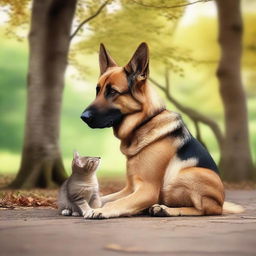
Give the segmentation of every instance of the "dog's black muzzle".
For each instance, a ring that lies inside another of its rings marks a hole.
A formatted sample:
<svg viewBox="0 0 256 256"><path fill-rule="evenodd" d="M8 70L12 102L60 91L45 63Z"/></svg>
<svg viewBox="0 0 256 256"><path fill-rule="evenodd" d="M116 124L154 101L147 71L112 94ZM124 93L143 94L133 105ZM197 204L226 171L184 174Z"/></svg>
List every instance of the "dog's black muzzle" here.
<svg viewBox="0 0 256 256"><path fill-rule="evenodd" d="M94 128L101 128L112 127L116 125L121 122L123 116L120 110L118 109L113 108L106 111L100 111L94 107L89 107L82 113L81 118L89 127Z"/></svg>

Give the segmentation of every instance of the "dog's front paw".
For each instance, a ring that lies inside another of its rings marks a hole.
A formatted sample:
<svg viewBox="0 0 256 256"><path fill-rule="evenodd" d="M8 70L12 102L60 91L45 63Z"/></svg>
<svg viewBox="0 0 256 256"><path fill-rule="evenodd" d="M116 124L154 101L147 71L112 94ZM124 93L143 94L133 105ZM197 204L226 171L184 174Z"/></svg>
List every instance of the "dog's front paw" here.
<svg viewBox="0 0 256 256"><path fill-rule="evenodd" d="M95 209L91 212L93 213L89 216L89 219L104 219L109 218L107 215L102 212L102 209L98 208L100 209Z"/></svg>
<svg viewBox="0 0 256 256"><path fill-rule="evenodd" d="M113 214L111 214L111 212L102 208L97 208L99 209L92 209L92 210L91 214L84 218L91 219L106 219L116 217L118 217Z"/></svg>
<svg viewBox="0 0 256 256"><path fill-rule="evenodd" d="M153 206L149 208L149 214L152 216L163 217L168 216L168 213L164 210L168 208L168 207L164 205L154 204Z"/></svg>
<svg viewBox="0 0 256 256"><path fill-rule="evenodd" d="M104 213L99 209L95 209L92 214L90 218L93 219L104 219L108 218L106 214L104 216Z"/></svg>
<svg viewBox="0 0 256 256"><path fill-rule="evenodd" d="M83 213L83 217L86 219L92 218L91 217L93 213L93 209L90 209L84 212Z"/></svg>

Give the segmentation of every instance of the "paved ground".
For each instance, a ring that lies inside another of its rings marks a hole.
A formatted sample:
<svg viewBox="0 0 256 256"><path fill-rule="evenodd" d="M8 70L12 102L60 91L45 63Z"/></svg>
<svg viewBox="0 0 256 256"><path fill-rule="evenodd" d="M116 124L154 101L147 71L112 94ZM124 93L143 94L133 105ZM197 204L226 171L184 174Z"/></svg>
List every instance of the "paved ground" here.
<svg viewBox="0 0 256 256"><path fill-rule="evenodd" d="M80 255L86 256L103 255L111 256L120 255L171 255L178 256L189 255L193 256L208 255L230 255L235 256L252 255L256 255L256 191L227 191L227 200L242 204L246 209L245 213L237 215L222 216L214 217L185 217L163 218L142 217L124 218L105 220L85 220L81 218L67 217L58 216L55 210L50 209L0 210L0 252L1 256L13 255L22 256L35 256L45 255L49 256Z"/></svg>

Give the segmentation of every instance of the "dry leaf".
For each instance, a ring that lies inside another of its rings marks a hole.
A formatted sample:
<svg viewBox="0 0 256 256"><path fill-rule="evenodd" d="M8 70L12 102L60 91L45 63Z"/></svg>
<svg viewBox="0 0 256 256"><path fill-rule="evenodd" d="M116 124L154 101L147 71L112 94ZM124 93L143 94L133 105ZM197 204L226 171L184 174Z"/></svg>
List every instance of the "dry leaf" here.
<svg viewBox="0 0 256 256"><path fill-rule="evenodd" d="M148 251L142 248L136 247L125 247L118 244L116 244L112 243L114 244L109 244L104 247L105 249L114 251L127 252L148 252Z"/></svg>

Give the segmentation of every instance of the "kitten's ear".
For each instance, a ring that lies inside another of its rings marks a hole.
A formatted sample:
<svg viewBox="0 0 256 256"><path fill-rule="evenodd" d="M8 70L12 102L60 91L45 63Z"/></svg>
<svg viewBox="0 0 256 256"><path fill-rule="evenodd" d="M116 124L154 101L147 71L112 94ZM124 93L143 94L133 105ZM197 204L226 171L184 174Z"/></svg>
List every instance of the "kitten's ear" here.
<svg viewBox="0 0 256 256"><path fill-rule="evenodd" d="M117 66L116 62L113 59L108 53L103 43L100 44L99 57L100 73L101 76L109 67L113 67Z"/></svg>
<svg viewBox="0 0 256 256"><path fill-rule="evenodd" d="M80 159L80 155L79 155L78 151L75 150L73 154L73 160L75 164L76 165L80 167L83 167Z"/></svg>
<svg viewBox="0 0 256 256"><path fill-rule="evenodd" d="M130 75L133 75L134 79L139 82L147 79L149 72L149 54L148 45L144 42L142 43L141 43L135 52L133 56L129 62L124 68L126 72Z"/></svg>
<svg viewBox="0 0 256 256"><path fill-rule="evenodd" d="M79 155L78 151L74 150L73 154L73 158L74 160L79 159L80 156Z"/></svg>

